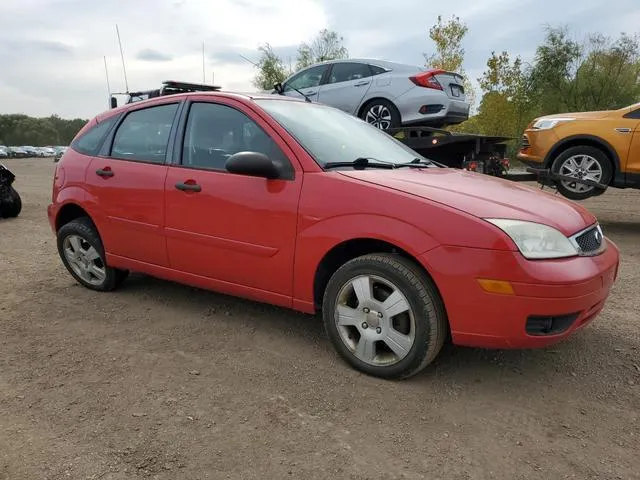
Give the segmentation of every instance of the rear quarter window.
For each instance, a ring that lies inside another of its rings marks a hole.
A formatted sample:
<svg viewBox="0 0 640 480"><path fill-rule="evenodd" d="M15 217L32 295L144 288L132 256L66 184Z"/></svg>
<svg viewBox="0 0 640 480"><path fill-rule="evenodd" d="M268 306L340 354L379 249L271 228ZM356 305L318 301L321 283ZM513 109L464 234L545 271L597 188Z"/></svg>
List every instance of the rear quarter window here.
<svg viewBox="0 0 640 480"><path fill-rule="evenodd" d="M73 141L70 146L77 152L88 155L95 155L99 150L104 140L111 129L117 121L118 115L114 115L90 128L84 133Z"/></svg>

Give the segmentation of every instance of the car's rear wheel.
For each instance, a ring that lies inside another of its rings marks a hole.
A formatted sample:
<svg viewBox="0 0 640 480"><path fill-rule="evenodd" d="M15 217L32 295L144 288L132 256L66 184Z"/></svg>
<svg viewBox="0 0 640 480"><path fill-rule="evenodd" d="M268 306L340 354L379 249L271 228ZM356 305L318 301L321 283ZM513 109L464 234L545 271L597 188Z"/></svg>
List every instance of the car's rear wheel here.
<svg viewBox="0 0 640 480"><path fill-rule="evenodd" d="M339 268L328 282L323 301L323 318L326 331L334 347L342 358L357 369L370 375L385 378L407 378L419 372L431 362L440 351L447 334L447 321L443 303L435 286L429 277L410 261L397 255L387 254L369 254L351 260Z"/></svg>
<svg viewBox="0 0 640 480"><path fill-rule="evenodd" d="M386 130L399 127L401 122L401 116L396 106L390 101L383 99L375 99L365 105L361 113L360 118L382 130Z"/></svg>
<svg viewBox="0 0 640 480"><path fill-rule="evenodd" d="M569 176L574 178L594 181L605 185L609 184L613 175L613 169L610 161L604 152L597 148L589 146L575 146L564 151L559 155L555 159L552 163L551 171L557 174ZM559 181L557 187L559 192L567 198L574 200L584 200L590 197L603 193L602 189L592 186L576 182L568 181Z"/></svg>
<svg viewBox="0 0 640 480"><path fill-rule="evenodd" d="M57 234L57 243L59 254L64 265L76 281L87 288L98 291L109 291L117 288L128 275L128 271L112 268L107 265L103 245L99 235L91 220L85 217L80 217L60 227Z"/></svg>

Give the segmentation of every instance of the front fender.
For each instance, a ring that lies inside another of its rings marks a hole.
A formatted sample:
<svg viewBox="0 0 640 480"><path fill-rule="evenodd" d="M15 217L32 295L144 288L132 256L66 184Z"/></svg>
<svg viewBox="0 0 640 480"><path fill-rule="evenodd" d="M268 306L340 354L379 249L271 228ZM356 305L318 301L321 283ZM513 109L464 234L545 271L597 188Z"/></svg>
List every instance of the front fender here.
<svg viewBox="0 0 640 480"><path fill-rule="evenodd" d="M319 220L307 217L301 219L301 225L297 236L293 283L294 303L300 310L312 312L314 299L314 283L315 273L320 263L327 253L336 246L346 241L358 239L371 239L384 241L404 250L416 258L423 253L439 246L438 242L424 231L411 224L388 216L369 214L347 214Z"/></svg>

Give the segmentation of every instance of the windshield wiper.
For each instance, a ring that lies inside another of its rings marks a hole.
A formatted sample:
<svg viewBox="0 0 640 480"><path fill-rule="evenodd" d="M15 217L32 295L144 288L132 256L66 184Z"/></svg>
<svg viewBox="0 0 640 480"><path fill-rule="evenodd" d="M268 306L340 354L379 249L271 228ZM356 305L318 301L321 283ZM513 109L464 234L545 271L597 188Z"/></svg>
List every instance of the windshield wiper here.
<svg viewBox="0 0 640 480"><path fill-rule="evenodd" d="M389 162L385 162L374 158L368 157L360 157L350 162L329 162L324 165L324 168L328 169L338 167L353 167L356 169L364 169L368 167L394 169L396 164Z"/></svg>

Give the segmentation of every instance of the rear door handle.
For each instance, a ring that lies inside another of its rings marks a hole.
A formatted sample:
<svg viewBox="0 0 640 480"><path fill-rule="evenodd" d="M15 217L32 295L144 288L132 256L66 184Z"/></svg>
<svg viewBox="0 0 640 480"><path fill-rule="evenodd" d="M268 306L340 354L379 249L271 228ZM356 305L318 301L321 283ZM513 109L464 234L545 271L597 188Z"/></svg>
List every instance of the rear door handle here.
<svg viewBox="0 0 640 480"><path fill-rule="evenodd" d="M189 191L200 192L201 190L201 186L197 184L193 183L188 183L180 182L175 184L175 188L182 191Z"/></svg>
<svg viewBox="0 0 640 480"><path fill-rule="evenodd" d="M367 85L371 82L368 81L362 81L364 82L359 82L353 85L357 87Z"/></svg>
<svg viewBox="0 0 640 480"><path fill-rule="evenodd" d="M114 176L114 172L109 168L111 167L107 167L105 168L96 170L96 174L99 176L104 177L110 177Z"/></svg>

